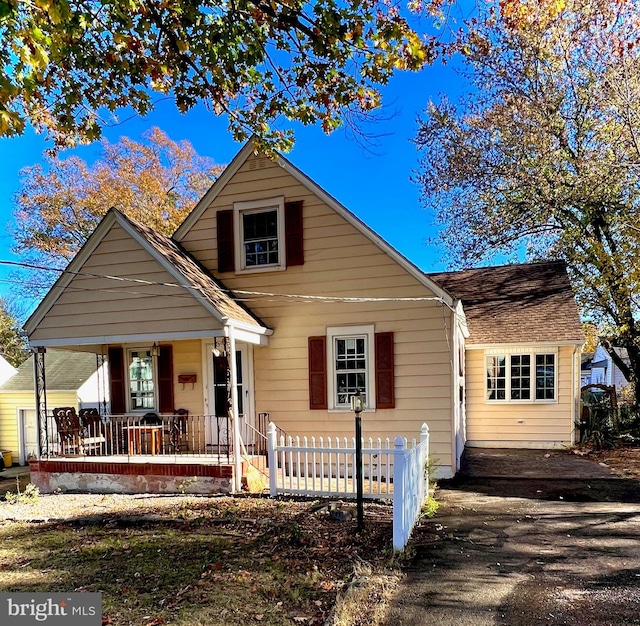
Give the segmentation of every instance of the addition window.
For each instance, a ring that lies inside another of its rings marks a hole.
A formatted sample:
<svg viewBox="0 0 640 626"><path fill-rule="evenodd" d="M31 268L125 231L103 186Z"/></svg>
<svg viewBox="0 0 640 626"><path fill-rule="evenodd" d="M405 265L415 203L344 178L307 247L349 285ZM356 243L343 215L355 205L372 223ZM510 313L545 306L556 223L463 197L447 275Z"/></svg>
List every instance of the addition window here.
<svg viewBox="0 0 640 626"><path fill-rule="evenodd" d="M253 271L281 269L285 268L284 205L284 198L276 198L252 202L239 202L234 204L234 231L237 235L236 256L236 268L242 271Z"/></svg>
<svg viewBox="0 0 640 626"><path fill-rule="evenodd" d="M350 399L359 392L365 399L365 407L374 409L375 401L375 393L373 387L374 329L372 325L362 327L341 327L329 328L327 332L329 385L329 409L350 409Z"/></svg>
<svg viewBox="0 0 640 626"><path fill-rule="evenodd" d="M156 394L155 380L152 354L150 349L136 349L128 351L129 361L128 371L129 387L129 410L133 411L140 410L150 410L156 408L155 398Z"/></svg>
<svg viewBox="0 0 640 626"><path fill-rule="evenodd" d="M555 382L556 378L555 369L555 354L538 354L536 357L536 400L555 400Z"/></svg>
<svg viewBox="0 0 640 626"><path fill-rule="evenodd" d="M486 354L486 400L491 401L522 401L526 402L543 401L554 401L556 397L556 353L526 353L519 351L510 351L502 354L496 353Z"/></svg>

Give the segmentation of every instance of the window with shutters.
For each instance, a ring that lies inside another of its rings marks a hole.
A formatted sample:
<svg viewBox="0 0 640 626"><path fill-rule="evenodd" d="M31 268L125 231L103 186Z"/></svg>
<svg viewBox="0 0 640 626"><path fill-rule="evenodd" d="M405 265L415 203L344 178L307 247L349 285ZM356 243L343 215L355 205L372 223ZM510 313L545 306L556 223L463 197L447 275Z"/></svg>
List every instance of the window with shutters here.
<svg viewBox="0 0 640 626"><path fill-rule="evenodd" d="M237 272L273 271L286 268L284 197L257 201L247 202L239 202L234 204L234 231L236 235L235 250L235 267Z"/></svg>
<svg viewBox="0 0 640 626"><path fill-rule="evenodd" d="M334 410L339 411L350 410L350 398L358 392L365 396L365 405L367 409L394 409L396 405L395 390L395 362L394 331L374 332L374 325L352 327L329 327L326 335L308 337L309 390L309 408L313 410Z"/></svg>
<svg viewBox="0 0 640 626"><path fill-rule="evenodd" d="M374 326L360 326L358 327L331 327L327 329L328 365L328 385L329 409L345 409L350 410L350 398L360 392L365 398L365 407L371 409L375 408L375 387L373 374L374 368Z"/></svg>

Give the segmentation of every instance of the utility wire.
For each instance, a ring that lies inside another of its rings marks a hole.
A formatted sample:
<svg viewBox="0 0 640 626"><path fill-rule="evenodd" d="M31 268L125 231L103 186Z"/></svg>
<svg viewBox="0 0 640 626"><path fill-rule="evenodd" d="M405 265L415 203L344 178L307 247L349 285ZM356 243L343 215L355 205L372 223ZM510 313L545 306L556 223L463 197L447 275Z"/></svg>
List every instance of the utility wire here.
<svg viewBox="0 0 640 626"><path fill-rule="evenodd" d="M414 297L379 297L369 296L363 297L296 294L226 289L218 285L221 291L231 296L240 295L251 296L251 298L235 299L241 301L248 302L255 301L265 298L271 298L302 301L336 303L336 302L351 303L384 302L438 302L455 311L443 298L436 296ZM37 270L57 272L61 275L66 273L81 277L112 280L117 282L130 283L140 285L169 287L183 290L192 289L202 292L203 288L197 285L154 281L136 278L84 272L73 272L66 269L53 268L20 262L0 260L0 265L6 265ZM119 290L101 289L101 291L107 291L115 293L127 293L133 295L145 295L189 297L187 294L148 294L126 290ZM73 287L65 287L78 291L94 291L89 288ZM44 283L40 286L45 287Z"/></svg>

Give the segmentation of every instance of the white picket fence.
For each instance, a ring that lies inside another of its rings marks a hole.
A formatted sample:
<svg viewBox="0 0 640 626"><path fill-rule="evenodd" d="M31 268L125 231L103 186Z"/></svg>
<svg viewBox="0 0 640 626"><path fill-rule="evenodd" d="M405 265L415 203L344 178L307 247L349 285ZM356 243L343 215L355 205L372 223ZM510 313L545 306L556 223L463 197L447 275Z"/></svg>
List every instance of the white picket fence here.
<svg viewBox="0 0 640 626"><path fill-rule="evenodd" d="M272 421L267 430L270 490L272 496L283 494L356 498L356 453L355 438L336 438L280 437L278 442L277 427ZM427 460L429 453L429 428L423 423L419 443L414 438L409 448L404 437L396 437L392 447L389 439L362 440L363 482L363 497L370 499L393 499L393 545L395 550L403 550L420 513L422 505L428 496Z"/></svg>

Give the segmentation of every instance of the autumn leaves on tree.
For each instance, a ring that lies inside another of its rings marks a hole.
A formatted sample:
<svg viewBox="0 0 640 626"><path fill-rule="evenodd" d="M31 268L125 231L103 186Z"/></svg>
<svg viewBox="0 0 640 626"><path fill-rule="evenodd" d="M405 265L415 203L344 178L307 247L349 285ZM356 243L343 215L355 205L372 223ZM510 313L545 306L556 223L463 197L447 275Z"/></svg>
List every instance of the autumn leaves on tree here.
<svg viewBox="0 0 640 626"><path fill-rule="evenodd" d="M189 142L176 143L158 128L152 128L139 143L123 136L115 145L103 140L101 157L90 166L78 157L61 158L48 156L44 167L38 164L21 171L21 187L14 200L16 205L14 238L17 253L34 263L48 267L62 269L77 252L108 210L113 207L164 234L171 235L223 170L209 158L198 156Z"/></svg>
<svg viewBox="0 0 640 626"><path fill-rule="evenodd" d="M381 105L380 91L395 72L419 70L432 61L458 55L471 90L462 102L433 101L423 115L416 141L423 154L415 179L422 188L424 203L442 224L442 241L453 265L468 265L510 253L531 258L562 258L568 263L584 314L598 324L604 339L628 349L632 367L618 363L630 381L640 382L640 349L637 295L640 288L640 179L640 10L633 0L504 0L468 4L451 0L411 0L406 8L386 0L281 0L199 1L39 0L33 3L0 0L0 137L22 134L26 123L49 133L59 148L100 138L102 127L122 110L145 115L158 97L170 97L183 112L202 102L214 113L226 115L237 140L256 133L260 147L286 149L292 145L291 123L320 124L327 133L344 123L356 125ZM17 249L58 268L74 254L107 209L113 205L164 232L171 232L217 173L212 164L202 162L187 145L177 146L156 131L147 146L124 139L114 145L104 144L104 160L90 167L73 157L63 161L51 157L45 170L36 166L24 172L23 189L17 199ZM169 152L177 170L161 164Z"/></svg>
<svg viewBox="0 0 640 626"><path fill-rule="evenodd" d="M640 141L640 48L638 40L640 14L637 3L594 0L568 0L561 2L521 3L499 13L488 10L456 45L466 55L465 72L472 88L467 98L456 104L444 100L428 104L416 141L423 153L417 178L425 201L443 227L442 240L452 261L468 266L498 254L521 254L524 249L530 259L559 258L567 262L583 313L598 324L603 339L627 349L631 364L616 362L629 381L640 382L640 347L637 298L640 287Z"/></svg>
<svg viewBox="0 0 640 626"><path fill-rule="evenodd" d="M429 59L436 40L419 35L394 3L383 0L353 0L309 2L298 0L242 0L230 3L220 0L122 1L118 0L41 0L31 3L0 0L0 137L23 133L27 119L36 129L46 129L60 148L100 138L102 127L115 112L127 109L142 116L151 111L158 96L170 96L182 113L203 102L211 111L228 116L230 130L239 141L255 133L265 145L285 149L291 146L291 132L277 128L275 122L283 119L308 124L319 123L327 133L345 121L370 114L380 103L379 85L384 85L395 70L419 70Z"/></svg>

